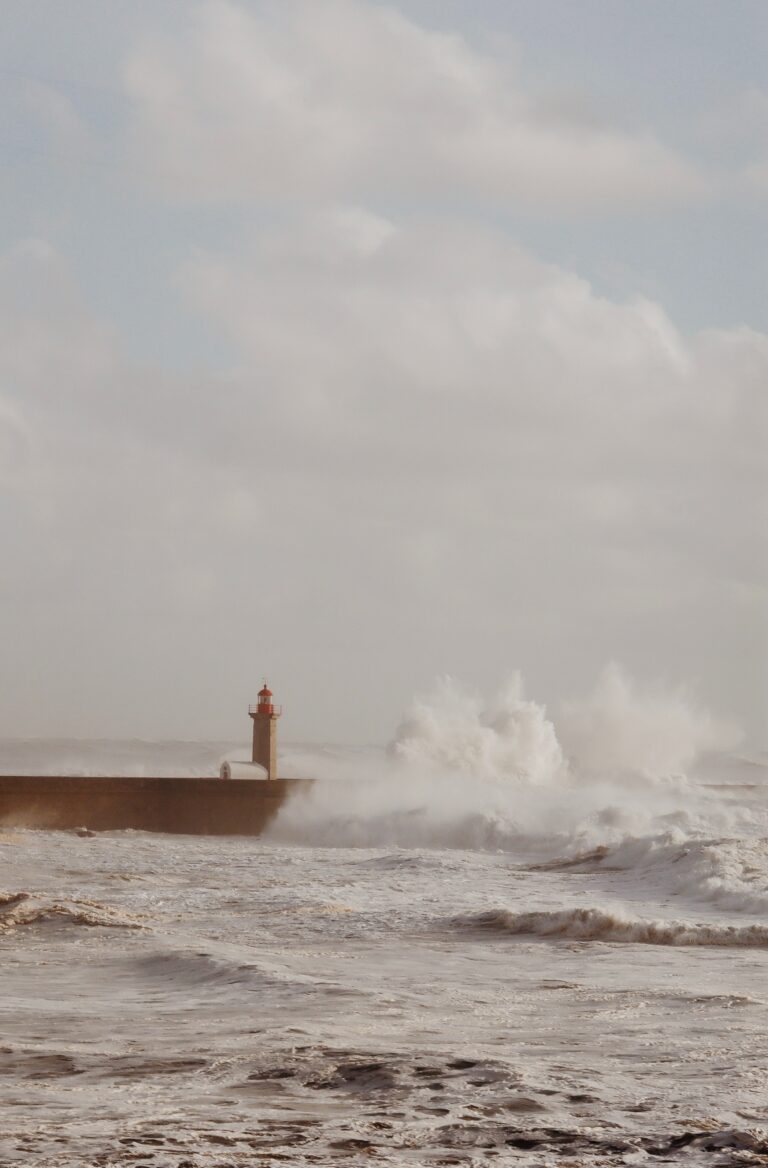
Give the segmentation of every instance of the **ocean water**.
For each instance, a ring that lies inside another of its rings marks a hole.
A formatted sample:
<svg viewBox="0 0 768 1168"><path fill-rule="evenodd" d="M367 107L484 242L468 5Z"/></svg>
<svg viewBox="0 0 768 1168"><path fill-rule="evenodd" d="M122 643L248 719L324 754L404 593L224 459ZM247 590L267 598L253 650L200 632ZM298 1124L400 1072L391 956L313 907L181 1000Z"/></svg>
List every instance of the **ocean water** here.
<svg viewBox="0 0 768 1168"><path fill-rule="evenodd" d="M282 748L281 771L324 780L286 804L265 838L202 838L127 832L85 834L0 830L0 965L2 985L0 1164L174 1166L389 1164L469 1165L759 1164L768 1152L768 757L723 747L730 733L678 695L642 695L616 675L556 724L514 684L489 707L449 684L414 705L387 749L295 745ZM222 757L238 757L237 743L21 742L2 744L3 772L215 773Z"/></svg>

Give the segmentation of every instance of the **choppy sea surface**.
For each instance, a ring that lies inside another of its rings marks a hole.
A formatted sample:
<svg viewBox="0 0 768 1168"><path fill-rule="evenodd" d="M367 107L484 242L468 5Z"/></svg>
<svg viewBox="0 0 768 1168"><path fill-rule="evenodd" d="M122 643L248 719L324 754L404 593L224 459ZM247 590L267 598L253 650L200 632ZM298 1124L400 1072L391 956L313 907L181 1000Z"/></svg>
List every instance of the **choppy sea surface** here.
<svg viewBox="0 0 768 1168"><path fill-rule="evenodd" d="M283 751L282 771L325 779L286 805L264 838L209 838L118 832L76 835L0 828L0 1084L0 1164L166 1166L424 1164L432 1165L755 1164L768 1161L768 759L706 752L681 773L555 765L512 772L468 756L449 768L443 738L429 765L413 744L425 731L411 725L400 735L400 752L293 746ZM215 773L228 744L56 743L2 743L2 771L11 772L134 773ZM357 775L359 786L333 783Z"/></svg>

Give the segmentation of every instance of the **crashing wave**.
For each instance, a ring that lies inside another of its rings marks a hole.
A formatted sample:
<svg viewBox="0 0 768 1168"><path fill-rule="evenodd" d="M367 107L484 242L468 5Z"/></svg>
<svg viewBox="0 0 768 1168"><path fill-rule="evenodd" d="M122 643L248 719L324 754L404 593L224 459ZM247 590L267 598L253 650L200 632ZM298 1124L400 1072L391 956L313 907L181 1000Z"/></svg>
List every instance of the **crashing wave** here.
<svg viewBox="0 0 768 1168"><path fill-rule="evenodd" d="M516 673L487 709L480 698L450 678L440 680L429 695L414 700L389 747L391 759L419 773L459 773L487 779L514 778L534 784L548 783L565 774L565 762L553 724L547 717L544 706L524 698L521 676Z"/></svg>

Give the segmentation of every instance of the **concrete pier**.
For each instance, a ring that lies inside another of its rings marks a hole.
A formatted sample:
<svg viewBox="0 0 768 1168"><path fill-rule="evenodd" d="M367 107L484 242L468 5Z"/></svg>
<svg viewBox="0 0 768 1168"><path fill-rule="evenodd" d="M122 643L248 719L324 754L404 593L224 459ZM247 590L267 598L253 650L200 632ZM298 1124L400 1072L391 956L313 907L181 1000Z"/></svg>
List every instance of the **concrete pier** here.
<svg viewBox="0 0 768 1168"><path fill-rule="evenodd" d="M84 826L96 831L130 829L181 834L240 835L258 836L264 831L291 793L312 785L310 780L292 779L224 781L217 778L160 778L142 777L18 776L0 775L0 828L35 828L47 830L71 829Z"/></svg>

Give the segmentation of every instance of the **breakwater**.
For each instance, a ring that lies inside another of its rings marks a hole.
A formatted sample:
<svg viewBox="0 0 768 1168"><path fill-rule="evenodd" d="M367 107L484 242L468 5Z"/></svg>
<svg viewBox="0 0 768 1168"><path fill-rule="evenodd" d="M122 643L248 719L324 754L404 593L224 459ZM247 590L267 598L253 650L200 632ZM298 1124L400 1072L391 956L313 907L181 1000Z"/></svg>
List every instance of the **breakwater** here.
<svg viewBox="0 0 768 1168"><path fill-rule="evenodd" d="M202 835L259 835L272 820L291 793L310 785L310 781L297 779L223 781L217 778L176 778L88 776L0 776L0 827L32 828L54 830L84 827L97 831L132 829L145 831Z"/></svg>

